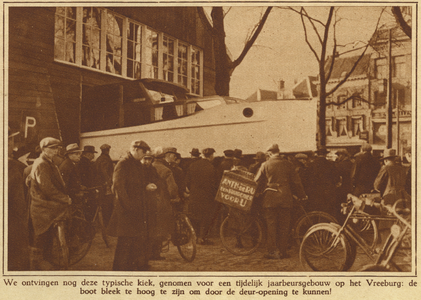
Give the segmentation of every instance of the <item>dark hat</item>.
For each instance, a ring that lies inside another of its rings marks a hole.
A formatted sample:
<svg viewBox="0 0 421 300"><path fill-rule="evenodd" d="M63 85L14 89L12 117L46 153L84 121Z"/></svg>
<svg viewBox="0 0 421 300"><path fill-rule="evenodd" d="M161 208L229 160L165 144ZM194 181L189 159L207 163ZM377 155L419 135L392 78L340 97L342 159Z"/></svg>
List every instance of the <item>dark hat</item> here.
<svg viewBox="0 0 421 300"><path fill-rule="evenodd" d="M233 152L234 159L235 158L239 159L243 158L242 154L242 150L238 149L235 149Z"/></svg>
<svg viewBox="0 0 421 300"><path fill-rule="evenodd" d="M349 157L350 156L349 152L345 149L341 149L337 151L336 150L336 155L344 155Z"/></svg>
<svg viewBox="0 0 421 300"><path fill-rule="evenodd" d="M317 150L316 151L317 154L327 154L329 152L326 147L327 146L319 146Z"/></svg>
<svg viewBox="0 0 421 300"><path fill-rule="evenodd" d="M201 153L200 152L198 148L193 148L191 152L190 153L192 156L199 157Z"/></svg>
<svg viewBox="0 0 421 300"><path fill-rule="evenodd" d="M278 153L280 152L278 144L273 144L268 148L267 152Z"/></svg>
<svg viewBox="0 0 421 300"><path fill-rule="evenodd" d="M131 147L144 149L146 150L150 150L150 149L149 145L145 142L141 140L134 140L136 141L132 141L131 146Z"/></svg>
<svg viewBox="0 0 421 300"><path fill-rule="evenodd" d="M79 147L77 143L72 143L74 144L70 144L66 146L66 153L65 153L66 155L72 153L78 152L82 152L82 151Z"/></svg>
<svg viewBox="0 0 421 300"><path fill-rule="evenodd" d="M102 144L104 145L101 145L100 149L103 150L110 149L111 147L111 146L107 144Z"/></svg>
<svg viewBox="0 0 421 300"><path fill-rule="evenodd" d="M202 152L205 157L209 157L211 155L216 152L213 148L206 148L202 150Z"/></svg>
<svg viewBox="0 0 421 300"><path fill-rule="evenodd" d="M225 156L228 157L233 157L234 155L234 151L232 150L225 150L224 153Z"/></svg>
<svg viewBox="0 0 421 300"><path fill-rule="evenodd" d="M163 149L163 154L171 153L176 154L178 153L176 148L174 147L167 147Z"/></svg>
<svg viewBox="0 0 421 300"><path fill-rule="evenodd" d="M309 157L307 155L302 153L299 153L295 155L295 158L298 159L306 159Z"/></svg>
<svg viewBox="0 0 421 300"><path fill-rule="evenodd" d="M88 153L97 153L99 152L95 151L95 147L90 145L85 145L87 146L84 146L83 152Z"/></svg>
<svg viewBox="0 0 421 300"><path fill-rule="evenodd" d="M57 146L61 145L61 141L57 139L50 137L46 137L40 141L40 147L41 149L46 148L59 147Z"/></svg>
<svg viewBox="0 0 421 300"><path fill-rule="evenodd" d="M385 149L383 153L383 157L380 159L382 160L393 157L397 157L396 152L396 150L394 149Z"/></svg>
<svg viewBox="0 0 421 300"><path fill-rule="evenodd" d="M259 160L266 160L266 154L262 152L257 152L255 157L252 159Z"/></svg>

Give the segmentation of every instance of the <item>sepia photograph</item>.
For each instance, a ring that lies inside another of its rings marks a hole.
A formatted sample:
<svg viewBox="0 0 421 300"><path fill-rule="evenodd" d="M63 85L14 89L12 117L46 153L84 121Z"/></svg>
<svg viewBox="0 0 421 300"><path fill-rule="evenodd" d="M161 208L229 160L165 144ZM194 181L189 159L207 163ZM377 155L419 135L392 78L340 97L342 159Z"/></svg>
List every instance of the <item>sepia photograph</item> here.
<svg viewBox="0 0 421 300"><path fill-rule="evenodd" d="M409 2L193 2L27 2L3 1L3 132L9 139L3 139L2 268L0 296L28 299L44 295L48 298L73 299L86 296L104 298L122 294L126 297L210 297L243 298L320 296L347 299L359 292L370 298L413 298L418 294L417 225L417 155L418 2Z"/></svg>

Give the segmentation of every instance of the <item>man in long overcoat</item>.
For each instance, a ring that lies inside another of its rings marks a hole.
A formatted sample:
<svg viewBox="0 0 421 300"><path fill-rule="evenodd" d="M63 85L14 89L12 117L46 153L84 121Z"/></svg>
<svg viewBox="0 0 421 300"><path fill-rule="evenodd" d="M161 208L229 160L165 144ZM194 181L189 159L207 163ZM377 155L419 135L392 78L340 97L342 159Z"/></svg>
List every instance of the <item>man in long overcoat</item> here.
<svg viewBox="0 0 421 300"><path fill-rule="evenodd" d="M271 259L280 259L290 257L287 253L288 243L288 238L290 230L291 210L293 206L293 193L302 199L306 197L300 178L293 165L286 159L280 156L280 151L278 145L274 144L268 150L269 160L263 163L256 175L255 180L258 184L257 190L262 190L261 185L270 189L266 191L263 197L262 206L267 229L267 252L264 258Z"/></svg>
<svg viewBox="0 0 421 300"><path fill-rule="evenodd" d="M211 222L213 217L216 204L215 197L217 189L216 172L212 162L215 151L213 148L207 148L202 151L205 158L204 159L200 159L190 164L186 177L186 184L190 192L190 204L192 215L192 219L198 228L198 244L208 245L212 243L206 236L211 225Z"/></svg>
<svg viewBox="0 0 421 300"><path fill-rule="evenodd" d="M308 206L311 211L323 211L333 216L337 215L341 208L337 203L337 188L340 182L340 178L336 168L334 162L326 159L326 157L328 150L323 146L316 151L317 156L309 166L308 171L308 193L309 201Z"/></svg>
<svg viewBox="0 0 421 300"><path fill-rule="evenodd" d="M112 213L113 205L113 201L114 197L111 191L112 184L112 180L114 169L114 164L109 154L111 146L107 144L104 144L100 146L101 153L94 163L97 178L96 181L96 185L104 187L103 188L100 195L102 203L102 209L104 220L105 227L107 226Z"/></svg>
<svg viewBox="0 0 421 300"><path fill-rule="evenodd" d="M113 271L144 271L148 269L148 255L147 248L148 242L147 210L145 196L145 191L156 189L155 184L147 184L143 167L140 161L150 148L144 141L133 141L131 145L130 150L116 165L113 177L113 189L116 199L113 211L108 227L108 231L109 235L118 237L113 264Z"/></svg>
<svg viewBox="0 0 421 300"><path fill-rule="evenodd" d="M34 162L30 177L31 182L30 187L31 204L30 205L30 216L34 233L33 244L31 250L31 269L36 270L42 268L43 254L51 242L55 221L64 220L67 216L68 208L71 203L71 199L66 192L65 185L58 168L53 162L53 158L58 152L58 147L61 142L54 138L48 137L41 140L40 145L42 153Z"/></svg>
<svg viewBox="0 0 421 300"><path fill-rule="evenodd" d="M373 184L376 177L380 169L380 165L378 160L371 155L372 146L366 143L362 145L361 150L362 152L356 157L351 174L351 177L354 188L352 194L356 196L366 193L370 193L373 189Z"/></svg>
<svg viewBox="0 0 421 300"><path fill-rule="evenodd" d="M78 199L79 201L83 196L82 190L81 179L78 164L80 161L82 151L77 144L69 144L66 148L65 160L60 164L59 168L63 179L66 185L66 190L68 194L74 202Z"/></svg>

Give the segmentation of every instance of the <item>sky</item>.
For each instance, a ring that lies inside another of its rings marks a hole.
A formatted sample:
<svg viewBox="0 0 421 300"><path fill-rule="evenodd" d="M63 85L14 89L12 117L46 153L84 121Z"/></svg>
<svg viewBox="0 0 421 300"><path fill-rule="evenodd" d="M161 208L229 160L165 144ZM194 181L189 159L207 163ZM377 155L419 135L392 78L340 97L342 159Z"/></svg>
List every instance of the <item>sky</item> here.
<svg viewBox="0 0 421 300"><path fill-rule="evenodd" d="M316 76L318 72L317 60L306 43L300 16L292 11L274 7L260 35L242 63L236 68L231 77L230 96L246 99L258 89L276 90L280 79L284 80L287 88L293 86L295 80L299 80L307 76ZM351 7L340 7L337 14L339 21L336 27L338 44L348 44L346 49L350 49L356 45L355 41L365 42L370 38L374 31L383 7L379 6ZM266 7L236 6L229 8L224 8L227 13L225 17L226 42L233 59L237 58L243 49L246 37L265 11ZM324 22L327 18L328 7L312 7L306 8L309 15ZM380 23L394 22L389 9L382 16ZM309 37L317 52L318 43L313 36ZM210 7L205 11L210 12ZM309 35L313 30L309 29Z"/></svg>

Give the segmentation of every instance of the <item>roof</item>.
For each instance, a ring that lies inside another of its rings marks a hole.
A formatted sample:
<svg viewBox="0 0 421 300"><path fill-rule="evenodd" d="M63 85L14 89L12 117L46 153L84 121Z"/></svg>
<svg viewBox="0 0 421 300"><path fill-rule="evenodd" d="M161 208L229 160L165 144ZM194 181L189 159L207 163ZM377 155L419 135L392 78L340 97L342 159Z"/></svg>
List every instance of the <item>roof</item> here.
<svg viewBox="0 0 421 300"><path fill-rule="evenodd" d="M337 79L341 78L341 75L345 72L349 72L357 61L360 56L356 56L340 58L336 58L334 62L332 73L329 80ZM364 54L363 58L359 62L355 69L352 73L350 77L356 77L367 74L369 69L370 63L371 54ZM330 68L331 62L331 57L330 57L326 64L325 71L328 72Z"/></svg>
<svg viewBox="0 0 421 300"><path fill-rule="evenodd" d="M277 91L274 91L268 90L259 89L245 100L248 102L262 101L271 100L276 100L277 98Z"/></svg>
<svg viewBox="0 0 421 300"><path fill-rule="evenodd" d="M301 81L296 84L293 88L293 94L296 99L310 98L318 96L317 95L317 86L313 83L318 80L316 76L307 76ZM311 96L310 93L310 89L311 91Z"/></svg>

